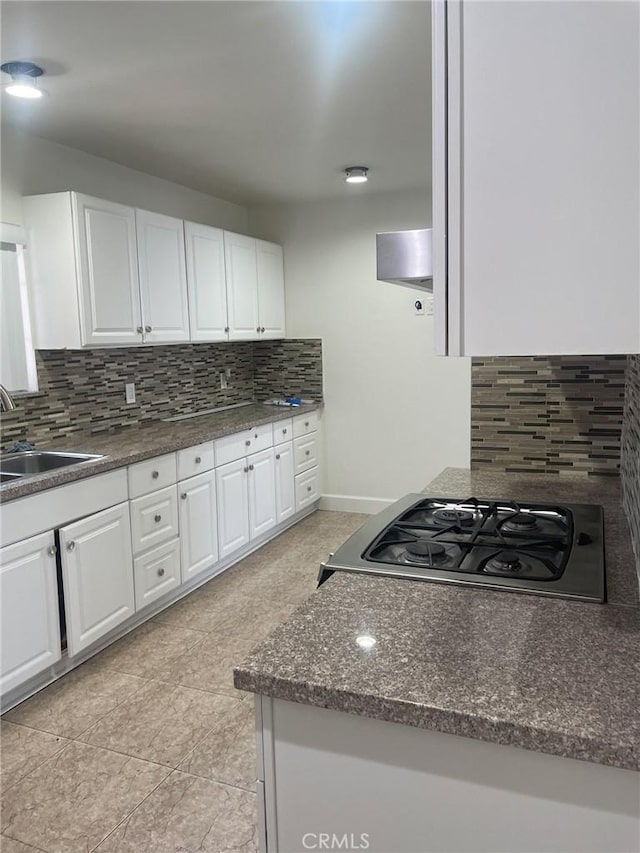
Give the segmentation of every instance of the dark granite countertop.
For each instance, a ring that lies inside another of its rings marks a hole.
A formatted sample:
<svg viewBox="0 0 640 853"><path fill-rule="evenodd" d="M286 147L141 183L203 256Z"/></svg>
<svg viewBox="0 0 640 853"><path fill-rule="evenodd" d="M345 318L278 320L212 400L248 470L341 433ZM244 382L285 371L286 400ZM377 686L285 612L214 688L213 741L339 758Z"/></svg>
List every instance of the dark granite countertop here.
<svg viewBox="0 0 640 853"><path fill-rule="evenodd" d="M176 451L260 425L307 413L320 408L320 403L291 408L271 406L256 403L249 405L184 420L171 422L157 421L141 426L124 428L106 433L79 431L64 435L47 444L38 444L38 450L64 450L87 453L103 454L102 458L0 485L0 501L5 502L131 464L149 458Z"/></svg>
<svg viewBox="0 0 640 853"><path fill-rule="evenodd" d="M336 573L234 671L236 688L373 718L635 770L640 768L640 613L634 564L627 528L620 509L618 482L605 478L575 480L542 477L529 480L513 475L490 476L449 469L425 489L432 495L494 497L601 503L605 507L607 555L611 603L604 605L406 580ZM365 634L375 637L376 644L369 652L357 646L356 637Z"/></svg>

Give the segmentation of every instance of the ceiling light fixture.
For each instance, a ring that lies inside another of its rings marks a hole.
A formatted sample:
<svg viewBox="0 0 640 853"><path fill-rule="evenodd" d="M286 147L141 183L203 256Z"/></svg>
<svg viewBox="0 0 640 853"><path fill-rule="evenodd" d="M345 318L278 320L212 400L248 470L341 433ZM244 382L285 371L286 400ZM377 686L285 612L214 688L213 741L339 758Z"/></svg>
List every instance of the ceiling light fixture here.
<svg viewBox="0 0 640 853"><path fill-rule="evenodd" d="M348 183L365 183L368 179L368 167L360 166L352 166L345 169L345 181Z"/></svg>
<svg viewBox="0 0 640 853"><path fill-rule="evenodd" d="M7 84L3 87L6 93L15 97L26 99L39 99L45 94L44 90L40 89L37 84L37 79L43 75L43 69L31 62L23 61L16 61L14 62L8 62L0 65L0 70L11 77L11 82Z"/></svg>

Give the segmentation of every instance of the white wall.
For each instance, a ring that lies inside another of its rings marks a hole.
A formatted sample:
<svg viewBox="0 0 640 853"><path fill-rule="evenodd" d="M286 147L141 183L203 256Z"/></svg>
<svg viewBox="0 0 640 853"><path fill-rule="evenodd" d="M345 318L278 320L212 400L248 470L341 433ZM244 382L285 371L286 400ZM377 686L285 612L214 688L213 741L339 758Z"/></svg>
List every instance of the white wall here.
<svg viewBox="0 0 640 853"><path fill-rule="evenodd" d="M3 127L2 134L0 221L23 225L22 196L26 195L70 190L74 190L109 200L243 233L247 232L247 210L243 207L80 151L69 147Z"/></svg>
<svg viewBox="0 0 640 853"><path fill-rule="evenodd" d="M433 316L414 316L413 306L419 292L375 280L375 232L429 225L431 201L423 191L375 195L356 187L356 195L349 199L249 208L251 234L284 243L288 337L319 337L323 338L325 405L323 421L325 470L323 490L327 507L376 511L384 502L421 488L446 466L470 466L470 359L440 358L433 354ZM347 500L354 496L365 501Z"/></svg>

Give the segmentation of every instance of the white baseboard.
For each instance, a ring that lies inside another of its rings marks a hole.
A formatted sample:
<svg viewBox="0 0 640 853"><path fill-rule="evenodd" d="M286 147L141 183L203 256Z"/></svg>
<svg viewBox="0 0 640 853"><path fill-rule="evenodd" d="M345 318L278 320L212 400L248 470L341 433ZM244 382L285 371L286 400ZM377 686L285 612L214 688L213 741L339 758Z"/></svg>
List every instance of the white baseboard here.
<svg viewBox="0 0 640 853"><path fill-rule="evenodd" d="M319 506L320 510L375 514L394 503L395 499L363 497L344 495L322 495L320 499Z"/></svg>

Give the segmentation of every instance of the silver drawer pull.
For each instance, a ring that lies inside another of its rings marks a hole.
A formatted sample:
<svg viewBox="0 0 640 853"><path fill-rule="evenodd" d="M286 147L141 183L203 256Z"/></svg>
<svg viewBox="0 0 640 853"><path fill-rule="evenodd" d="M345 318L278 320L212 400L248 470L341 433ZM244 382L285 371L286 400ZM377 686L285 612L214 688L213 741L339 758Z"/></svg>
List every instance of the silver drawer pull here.
<svg viewBox="0 0 640 853"><path fill-rule="evenodd" d="M251 440L246 440L245 443L246 446L250 446L251 442Z"/></svg>
<svg viewBox="0 0 640 853"><path fill-rule="evenodd" d="M256 332L260 333L261 330L259 326L256 328Z"/></svg>
<svg viewBox="0 0 640 853"><path fill-rule="evenodd" d="M311 486L307 486L307 491L310 492L312 491L312 487Z"/></svg>
<svg viewBox="0 0 640 853"><path fill-rule="evenodd" d="M150 333L152 330L152 326L150 325L146 325L145 327L145 331L148 333Z"/></svg>
<svg viewBox="0 0 640 853"><path fill-rule="evenodd" d="M307 421L305 421L305 427L309 427L309 422Z"/></svg>
<svg viewBox="0 0 640 853"><path fill-rule="evenodd" d="M261 328L261 332L263 333L265 332L265 328L263 325Z"/></svg>
<svg viewBox="0 0 640 853"><path fill-rule="evenodd" d="M157 479L159 476L159 471L155 470L152 473L152 477L153 479Z"/></svg>
<svg viewBox="0 0 640 853"><path fill-rule="evenodd" d="M186 500L188 496L187 493L183 493L182 492L181 497L182 500Z"/></svg>
<svg viewBox="0 0 640 853"><path fill-rule="evenodd" d="M230 329L228 326L224 328L224 332L227 333L229 333Z"/></svg>
<svg viewBox="0 0 640 853"><path fill-rule="evenodd" d="M139 325L141 326L137 326L137 330L136 328L137 333L142 334L143 332L143 326Z"/></svg>
<svg viewBox="0 0 640 853"><path fill-rule="evenodd" d="M276 454L275 458L277 459L275 460L280 460L281 457L280 454Z"/></svg>
<svg viewBox="0 0 640 853"><path fill-rule="evenodd" d="M196 464L200 464L202 462L202 458L200 456L196 456L195 458L195 462Z"/></svg>
<svg viewBox="0 0 640 853"><path fill-rule="evenodd" d="M258 437L258 433L255 433L254 438L257 439L258 439L259 435Z"/></svg>
<svg viewBox="0 0 640 853"><path fill-rule="evenodd" d="M282 434L286 434L287 432L287 428L283 428L282 432L284 433Z"/></svg>
<svg viewBox="0 0 640 853"><path fill-rule="evenodd" d="M163 568L159 568L157 571L158 576L161 577L165 574L165 569Z"/></svg>
<svg viewBox="0 0 640 853"><path fill-rule="evenodd" d="M248 473L248 467L244 467L243 470L244 473Z"/></svg>
<svg viewBox="0 0 640 853"><path fill-rule="evenodd" d="M154 518L155 522L158 523L160 522L162 517L161 516L160 514L156 514Z"/></svg>
<svg viewBox="0 0 640 853"><path fill-rule="evenodd" d="M72 540L67 543L66 547L68 551L72 551L75 549L76 545L75 541Z"/></svg>
<svg viewBox="0 0 640 853"><path fill-rule="evenodd" d="M309 456L310 455L310 451L308 450L306 450L305 453L306 456Z"/></svg>
<svg viewBox="0 0 640 853"><path fill-rule="evenodd" d="M254 466L255 465L251 464L248 466L250 471L253 471L254 470Z"/></svg>
<svg viewBox="0 0 640 853"><path fill-rule="evenodd" d="M56 555L58 549L54 546L49 546L47 549L47 555L52 557Z"/></svg>

